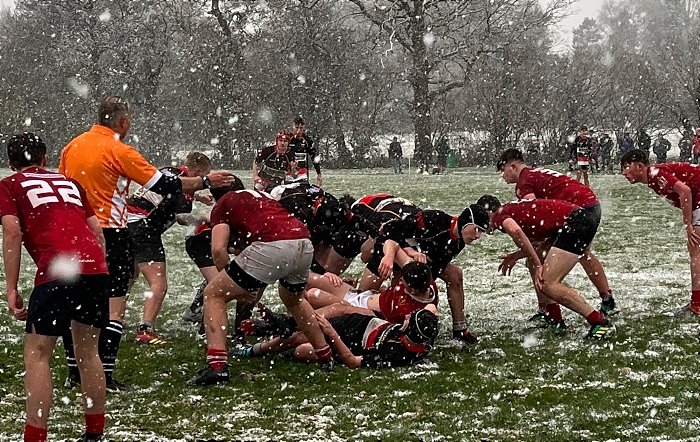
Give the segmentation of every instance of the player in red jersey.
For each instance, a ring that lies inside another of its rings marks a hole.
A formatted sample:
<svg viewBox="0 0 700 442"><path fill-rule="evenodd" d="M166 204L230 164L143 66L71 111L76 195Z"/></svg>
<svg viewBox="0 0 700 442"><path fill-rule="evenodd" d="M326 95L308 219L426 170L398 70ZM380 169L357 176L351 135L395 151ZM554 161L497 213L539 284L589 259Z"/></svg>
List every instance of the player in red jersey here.
<svg viewBox="0 0 700 442"><path fill-rule="evenodd" d="M539 198L563 200L581 207L591 212L599 226L602 213L599 201L593 191L587 186L563 174L549 169L528 167L520 150L516 149L508 149L502 153L497 163L497 168L506 183L516 184L515 192L518 199L530 199ZM598 291L602 302L599 310L607 316L619 313L605 271L600 261L591 251L589 246L579 261L591 281ZM543 318L542 304L539 313L530 319L537 320Z"/></svg>
<svg viewBox="0 0 700 442"><path fill-rule="evenodd" d="M316 358L323 368L331 363L332 353L314 316L313 310L303 295L309 273L313 252L308 229L278 202L264 194L249 190L230 191L222 196L216 195L216 189L211 189L217 201L211 213L212 235L212 255L219 273L206 287L204 295L204 318L207 340L207 365L189 382L198 385L206 385L227 381L229 377L227 360L226 341L228 322L226 303L233 300L255 303L257 296L253 293L279 280L278 288L281 299L315 349ZM230 238L237 241L237 248L242 251L230 262L228 251Z"/></svg>
<svg viewBox="0 0 700 442"><path fill-rule="evenodd" d="M551 302L558 303L578 313L588 321L591 327L586 337L596 339L612 336L615 332L615 326L607 320L603 314L589 305L577 292L563 284L563 280L572 269L590 244L594 237L597 229L597 224L593 215L588 211L566 201L541 199L519 201L503 205L494 197L485 195L476 203L487 207L491 218L491 231L497 229L508 233L519 248L527 257L534 271L535 286L549 299L547 309L553 328L562 329L566 328L558 305ZM531 241L551 241L551 248L542 262ZM515 262L510 254L498 268L505 274L509 274Z"/></svg>
<svg viewBox="0 0 700 442"><path fill-rule="evenodd" d="M0 181L0 214L3 230L3 255L9 309L16 319L26 320L26 337L24 350L26 403L26 424L23 439L28 442L42 442L47 440L47 424L53 393L53 387L50 363L58 336L72 333L77 364L83 378L82 389L85 405L86 432L80 440L103 440L106 384L98 349L100 329L107 322L109 310L107 292L108 275L104 249L104 238L97 218L79 184L63 175L45 170L47 162L45 145L39 137L29 132L11 138L7 146L10 166L16 173ZM22 243L38 267L27 310L18 289Z"/></svg>
<svg viewBox="0 0 700 442"><path fill-rule="evenodd" d="M700 167L686 163L673 163L659 164L650 166L648 156L643 151L636 149L627 153L621 157L622 173L631 184L638 183L644 183L658 194L665 197L672 205L681 209L684 226L686 227L688 249L690 257L691 287L691 302L674 313L674 317L700 316Z"/></svg>
<svg viewBox="0 0 700 442"><path fill-rule="evenodd" d="M310 281L307 287L307 297L314 310L338 302L374 311L380 313L382 317L390 322L397 323L402 323L406 315L429 304L438 305L438 290L428 265L416 262L409 262L401 270L401 279L395 284L390 287L379 290L369 290L361 292L344 283L338 287L334 286L327 278L318 278Z"/></svg>

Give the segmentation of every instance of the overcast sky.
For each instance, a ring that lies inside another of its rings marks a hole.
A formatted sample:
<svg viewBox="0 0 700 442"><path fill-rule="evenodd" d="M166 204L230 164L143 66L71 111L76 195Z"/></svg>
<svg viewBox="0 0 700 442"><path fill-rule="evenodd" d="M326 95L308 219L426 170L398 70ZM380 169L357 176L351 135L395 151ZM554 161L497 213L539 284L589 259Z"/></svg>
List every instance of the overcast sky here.
<svg viewBox="0 0 700 442"><path fill-rule="evenodd" d="M599 11L602 5L605 0L578 0L577 4L572 7L572 15L564 20L558 27L563 34L567 41L567 45L571 43L571 31L581 24L586 17L597 17ZM0 4L5 5L13 5L15 0L0 0ZM543 5L547 4L549 0L539 0Z"/></svg>

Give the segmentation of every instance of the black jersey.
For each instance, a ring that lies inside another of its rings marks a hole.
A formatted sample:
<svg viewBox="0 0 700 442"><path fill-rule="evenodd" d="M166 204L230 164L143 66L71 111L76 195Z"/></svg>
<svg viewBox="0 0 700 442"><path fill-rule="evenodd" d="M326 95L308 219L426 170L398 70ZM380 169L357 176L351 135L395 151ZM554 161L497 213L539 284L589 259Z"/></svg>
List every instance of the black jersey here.
<svg viewBox="0 0 700 442"><path fill-rule="evenodd" d="M424 210L416 213L410 214L403 218L391 221L384 225L375 245L375 252L368 266L371 271L375 272L383 255L383 246L386 240L390 239L396 242L402 247L410 247L426 255L432 274L436 277L444 270L453 258L466 246L460 235L452 236L453 227L457 224L457 218L439 210Z"/></svg>
<svg viewBox="0 0 700 442"><path fill-rule="evenodd" d="M181 194L169 197L162 196L141 186L133 195L129 197L127 206L129 223L144 221L148 227L161 232L161 233L168 229L174 223L176 215L180 213L191 213L193 202L193 195ZM166 167L159 170L166 175L171 175L180 176L184 175L186 168Z"/></svg>
<svg viewBox="0 0 700 442"><path fill-rule="evenodd" d="M278 153L274 145L260 150L255 158L255 162L258 166L258 175L269 183L277 185L284 184L286 177L290 170L290 165L293 160L290 150L283 154Z"/></svg>
<svg viewBox="0 0 700 442"><path fill-rule="evenodd" d="M306 133L301 137L293 136L289 142L289 151L291 154L293 159L298 162L297 167L300 175L306 176L305 180L308 181L308 169L311 163L312 164L317 174L321 174L320 163L320 159L317 153L316 149L313 145L313 140Z"/></svg>
<svg viewBox="0 0 700 442"><path fill-rule="evenodd" d="M370 368L399 367L413 364L423 359L428 355L430 346L422 345L408 345L406 341L400 324L394 324L371 315L352 313L329 319L329 321L338 334L340 338L355 356L362 356L361 366Z"/></svg>

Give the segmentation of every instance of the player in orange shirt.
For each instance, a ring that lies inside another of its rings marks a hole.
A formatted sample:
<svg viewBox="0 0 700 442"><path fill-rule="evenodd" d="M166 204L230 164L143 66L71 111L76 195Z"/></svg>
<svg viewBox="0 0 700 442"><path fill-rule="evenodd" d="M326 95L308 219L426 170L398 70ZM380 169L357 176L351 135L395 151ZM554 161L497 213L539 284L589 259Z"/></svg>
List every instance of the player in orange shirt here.
<svg viewBox="0 0 700 442"><path fill-rule="evenodd" d="M129 188L132 181L155 193L169 198L184 193L191 194L198 190L229 185L233 180L233 176L226 172L212 172L204 177L180 177L164 174L151 164L134 148L122 142L132 125L132 108L127 99L111 96L102 101L98 110L98 122L88 131L73 139L63 150L59 167L60 173L79 182L86 191L87 197L99 220L106 240L106 255L110 278L110 306L109 323L100 336L99 352L104 367L108 390L125 390L124 385L111 379L122 333L129 279L134 275L134 266L133 248L127 228L127 201ZM79 382L77 370L72 370L70 377L71 384ZM67 354L70 369L75 356ZM72 346L66 344L67 350Z"/></svg>

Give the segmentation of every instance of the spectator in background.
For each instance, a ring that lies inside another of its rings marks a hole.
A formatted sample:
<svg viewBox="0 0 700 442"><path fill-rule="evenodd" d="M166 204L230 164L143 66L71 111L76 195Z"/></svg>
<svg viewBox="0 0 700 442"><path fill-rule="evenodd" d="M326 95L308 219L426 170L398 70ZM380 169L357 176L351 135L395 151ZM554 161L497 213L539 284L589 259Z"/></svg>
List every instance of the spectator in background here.
<svg viewBox="0 0 700 442"><path fill-rule="evenodd" d="M693 139L691 136L690 131L685 130L682 137L679 141L678 145L680 153L679 162L690 162L692 157L693 147Z"/></svg>
<svg viewBox="0 0 700 442"><path fill-rule="evenodd" d="M664 137L663 133L658 133L657 138L653 145L653 151L657 158L657 163L667 163L667 155L671 148L671 143L666 139Z"/></svg>
<svg viewBox="0 0 700 442"><path fill-rule="evenodd" d="M437 155L438 173L442 173L446 170L447 162L447 157L449 150L449 144L447 138L443 135L439 140L435 148Z"/></svg>
<svg viewBox="0 0 700 442"><path fill-rule="evenodd" d="M394 136L392 141L389 146L388 150L388 154L391 160L395 175L396 174L402 174L402 163L403 153L401 145L396 136Z"/></svg>
<svg viewBox="0 0 700 442"><path fill-rule="evenodd" d="M634 149L634 143L631 137L629 132L624 132L623 137L619 139L618 144L619 152L619 156L622 157L626 153Z"/></svg>
<svg viewBox="0 0 700 442"><path fill-rule="evenodd" d="M588 134L588 130L586 126L582 126L579 134L574 141L572 147L572 155L575 155L575 160L577 165L576 180L581 181L582 176L585 185L590 187L589 184L588 174L591 149L591 140Z"/></svg>
<svg viewBox="0 0 700 442"><path fill-rule="evenodd" d="M295 118L291 139L288 146L291 158L297 162L298 175L295 177L287 176L287 182L309 182L308 165L312 163L317 175L317 182L320 187L322 184L322 176L320 166L320 157L313 145L314 141L309 135L305 133L305 123L302 117Z"/></svg>
<svg viewBox="0 0 700 442"><path fill-rule="evenodd" d="M537 136L533 135L530 142L527 147L526 152L527 150L527 156L528 164L532 167L538 167L540 160L540 144L538 140Z"/></svg>
<svg viewBox="0 0 700 442"><path fill-rule="evenodd" d="M700 128L696 128L696 133L694 137L693 138L693 164L699 164L700 162Z"/></svg>
<svg viewBox="0 0 700 442"><path fill-rule="evenodd" d="M601 169L604 171L610 170L611 164L611 160L613 152L613 141L609 134L604 133L599 140L600 152Z"/></svg>
<svg viewBox="0 0 700 442"><path fill-rule="evenodd" d="M591 170L596 173L600 172L599 171L600 148L597 135L595 135L595 131L591 129L590 134L591 145L590 164Z"/></svg>
<svg viewBox="0 0 700 442"><path fill-rule="evenodd" d="M636 144L637 148L645 152L649 157L651 145L651 138L648 134L644 128L640 128L637 133L636 140Z"/></svg>

